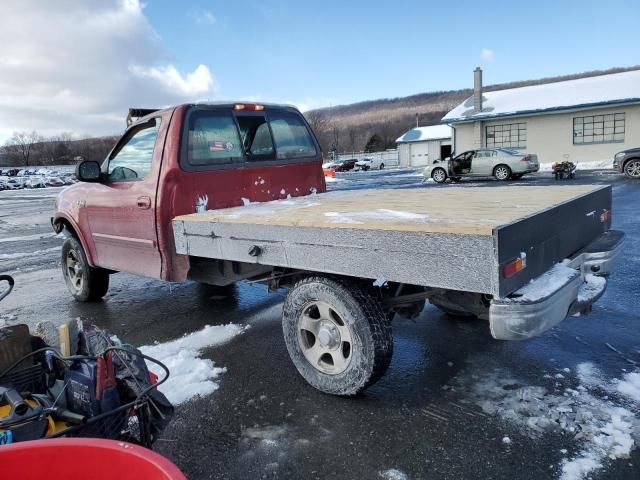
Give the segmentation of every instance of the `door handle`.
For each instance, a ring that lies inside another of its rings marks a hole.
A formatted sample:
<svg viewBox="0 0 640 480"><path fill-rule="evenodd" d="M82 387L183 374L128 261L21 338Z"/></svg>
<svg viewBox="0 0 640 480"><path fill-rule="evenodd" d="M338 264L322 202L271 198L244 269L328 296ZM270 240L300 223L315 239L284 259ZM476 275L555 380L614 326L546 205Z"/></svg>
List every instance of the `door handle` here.
<svg viewBox="0 0 640 480"><path fill-rule="evenodd" d="M151 201L150 197L146 196L141 196L137 198L137 206L142 209L149 209L151 206Z"/></svg>

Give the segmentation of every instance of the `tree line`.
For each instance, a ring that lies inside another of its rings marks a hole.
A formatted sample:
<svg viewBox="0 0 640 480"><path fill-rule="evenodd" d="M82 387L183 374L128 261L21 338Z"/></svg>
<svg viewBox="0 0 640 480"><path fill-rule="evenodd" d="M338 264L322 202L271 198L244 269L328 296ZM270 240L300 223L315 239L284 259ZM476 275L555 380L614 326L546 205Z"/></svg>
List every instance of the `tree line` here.
<svg viewBox="0 0 640 480"><path fill-rule="evenodd" d="M29 132L14 132L0 149L0 166L18 166L22 167L62 165L74 164L81 160L91 160L102 162L114 145L118 138L117 136L97 137L86 137L79 139L74 139L71 133L65 132L47 137L41 135L36 131Z"/></svg>

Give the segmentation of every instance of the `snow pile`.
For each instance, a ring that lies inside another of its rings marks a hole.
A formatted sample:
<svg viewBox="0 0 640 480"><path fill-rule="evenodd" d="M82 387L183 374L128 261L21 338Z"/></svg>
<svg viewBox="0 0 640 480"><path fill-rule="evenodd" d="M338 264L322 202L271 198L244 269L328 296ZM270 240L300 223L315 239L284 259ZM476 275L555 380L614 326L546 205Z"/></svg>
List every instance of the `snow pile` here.
<svg viewBox="0 0 640 480"><path fill-rule="evenodd" d="M617 383L617 391L622 394L634 401L640 403L640 372L632 372L624 375L622 380Z"/></svg>
<svg viewBox="0 0 640 480"><path fill-rule="evenodd" d="M545 375L550 386L530 386L524 385L503 368L496 368L481 377L477 374L464 374L454 381L453 391L460 389L467 390L470 400L480 406L484 412L497 416L520 427L532 437L537 438L548 432L562 432L578 443L580 451L570 458L564 457L560 463L561 480L576 480L585 478L596 470L604 468L607 462L619 458L628 458L632 449L640 439L640 419L636 415L640 402L640 397L635 396L640 390L640 373L626 374L622 380L605 381L602 373L591 364L586 363L577 366L579 385L575 388L565 387L557 380L565 375ZM617 390L633 401L611 394L598 398L597 393L609 393ZM562 449L563 454L567 454L567 449Z"/></svg>
<svg viewBox="0 0 640 480"><path fill-rule="evenodd" d="M217 390L220 386L215 381L221 374L226 373L226 368L215 367L213 360L200 358L200 350L223 344L245 331L249 327L231 324L226 325L208 326L201 330L187 335L174 341L141 347L141 352L165 364L170 371L170 378L158 388L176 406L196 396L205 396ZM150 363L148 368L162 379L165 373L156 366Z"/></svg>

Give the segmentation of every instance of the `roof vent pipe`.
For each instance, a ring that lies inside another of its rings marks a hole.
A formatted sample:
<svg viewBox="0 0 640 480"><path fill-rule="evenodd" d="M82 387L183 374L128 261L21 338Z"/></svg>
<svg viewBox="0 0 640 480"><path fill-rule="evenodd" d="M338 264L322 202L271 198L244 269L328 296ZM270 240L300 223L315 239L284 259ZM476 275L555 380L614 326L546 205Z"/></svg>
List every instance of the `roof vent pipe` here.
<svg viewBox="0 0 640 480"><path fill-rule="evenodd" d="M482 70L480 67L476 67L474 71L474 90L473 94L474 106L474 112L478 113L482 111Z"/></svg>

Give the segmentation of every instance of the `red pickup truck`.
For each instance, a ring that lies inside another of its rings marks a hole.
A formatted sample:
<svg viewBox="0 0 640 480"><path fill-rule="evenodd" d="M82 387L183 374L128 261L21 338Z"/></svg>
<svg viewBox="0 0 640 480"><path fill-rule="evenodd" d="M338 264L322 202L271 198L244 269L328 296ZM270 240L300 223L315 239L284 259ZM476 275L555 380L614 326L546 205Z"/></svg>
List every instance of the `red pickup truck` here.
<svg viewBox="0 0 640 480"><path fill-rule="evenodd" d="M110 274L121 271L172 281L192 280L222 287L243 279L265 282L271 290L290 288L283 309L283 334L290 355L299 372L311 385L329 394L355 395L382 376L390 362L393 346L390 321L395 315L418 316L427 300L449 315L472 315L487 321L492 335L501 340L526 340L552 327L572 313L586 313L606 289L607 277L622 249L624 233L611 230L611 187L596 186L460 188L448 187L356 191L307 195L325 192L321 148L303 117L295 108L281 105L230 103L184 105L147 113L129 127L102 165L87 160L76 167L80 183L63 190L56 199L53 228L68 233L62 249L62 272L71 294L79 301L99 300L107 293Z"/></svg>
<svg viewBox="0 0 640 480"><path fill-rule="evenodd" d="M123 271L178 282L186 280L189 272L189 258L175 253L171 221L174 217L192 212L239 206L246 202L261 202L325 191L321 149L304 118L295 108L286 106L246 104L204 104L200 105L184 105L152 112L129 127L101 166L95 162L85 162L78 166L77 177L84 182L63 192L56 200L53 224L56 233L66 228L72 235L63 248L64 277L72 294L79 301L98 300L107 293L110 272Z"/></svg>

